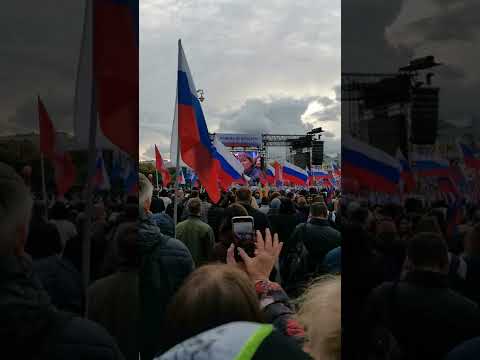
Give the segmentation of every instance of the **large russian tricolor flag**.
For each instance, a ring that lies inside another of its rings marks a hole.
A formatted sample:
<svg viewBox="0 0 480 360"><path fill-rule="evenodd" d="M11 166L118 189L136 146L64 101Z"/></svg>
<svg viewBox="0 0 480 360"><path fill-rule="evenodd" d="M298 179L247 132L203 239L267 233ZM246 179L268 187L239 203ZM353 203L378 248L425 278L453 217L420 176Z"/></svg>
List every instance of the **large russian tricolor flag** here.
<svg viewBox="0 0 480 360"><path fill-rule="evenodd" d="M218 179L222 189L226 190L230 187L232 183L237 182L243 182L243 177L244 169L240 161L229 152L217 137L215 137L213 145L214 145L216 152L215 158L218 161L219 177Z"/></svg>
<svg viewBox="0 0 480 360"><path fill-rule="evenodd" d="M430 177L450 177L450 166L448 160L434 159L420 159L413 162L413 169L419 176Z"/></svg>
<svg viewBox="0 0 480 360"><path fill-rule="evenodd" d="M351 137L342 137L342 168L343 178L351 180L355 179L359 185L377 192L392 193L397 193L400 176L400 167L398 160L386 153L365 143Z"/></svg>
<svg viewBox="0 0 480 360"><path fill-rule="evenodd" d="M308 174L305 170L286 161L285 161L282 167L283 180L298 185L306 185L308 178Z"/></svg>
<svg viewBox="0 0 480 360"><path fill-rule="evenodd" d="M475 156L475 153L473 149L465 144L459 142L459 146L463 155L465 166L472 169L480 170L480 159Z"/></svg>
<svg viewBox="0 0 480 360"><path fill-rule="evenodd" d="M216 203L220 200L220 190L218 186L219 172L218 162L216 158L216 151L211 142L207 126L197 93L180 40L179 41L178 70L177 94L178 134L180 142L181 156L183 162L196 172L202 185L207 192L211 200Z"/></svg>

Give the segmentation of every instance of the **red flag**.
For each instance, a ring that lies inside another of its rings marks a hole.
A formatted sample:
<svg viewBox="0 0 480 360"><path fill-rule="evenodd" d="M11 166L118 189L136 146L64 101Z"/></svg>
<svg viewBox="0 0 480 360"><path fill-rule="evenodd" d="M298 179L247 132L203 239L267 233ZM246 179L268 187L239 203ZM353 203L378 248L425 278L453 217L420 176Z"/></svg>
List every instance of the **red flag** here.
<svg viewBox="0 0 480 360"><path fill-rule="evenodd" d="M69 153L60 150L56 141L56 137L54 128L48 113L39 96L38 99L39 122L40 136L40 150L43 155L52 162L55 172L55 180L57 188L57 194L62 197L71 187L74 183L76 174L73 162Z"/></svg>
<svg viewBox="0 0 480 360"><path fill-rule="evenodd" d="M168 171L165 167L163 160L159 151L156 145L154 145L155 147L155 163L157 171L160 172L160 173L162 177L162 181L164 186L168 185L171 181L171 177Z"/></svg>
<svg viewBox="0 0 480 360"><path fill-rule="evenodd" d="M55 155L55 132L51 121L43 103L39 96L38 98L39 127L40 135L40 150L43 155L49 160L54 161Z"/></svg>
<svg viewBox="0 0 480 360"><path fill-rule="evenodd" d="M139 117L138 82L139 67L138 56L139 52L138 43L138 4L130 1L95 0L94 5L94 20L93 29L94 37L93 41L94 67L94 76L98 93L98 107L100 126L104 135L114 144L124 151L131 155L133 159L138 159L138 121Z"/></svg>

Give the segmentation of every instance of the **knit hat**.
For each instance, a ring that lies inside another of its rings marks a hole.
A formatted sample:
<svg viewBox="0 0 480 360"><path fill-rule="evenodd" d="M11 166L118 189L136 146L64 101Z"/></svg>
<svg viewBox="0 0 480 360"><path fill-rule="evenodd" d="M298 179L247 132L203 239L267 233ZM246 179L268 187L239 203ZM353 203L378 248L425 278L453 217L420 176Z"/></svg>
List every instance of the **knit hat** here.
<svg viewBox="0 0 480 360"><path fill-rule="evenodd" d="M268 324L261 324L246 322L233 322L204 332L181 343L156 359L157 360L188 360L194 358L198 360L268 360L274 359L307 360L311 359L293 340L285 336L273 329L272 325Z"/></svg>

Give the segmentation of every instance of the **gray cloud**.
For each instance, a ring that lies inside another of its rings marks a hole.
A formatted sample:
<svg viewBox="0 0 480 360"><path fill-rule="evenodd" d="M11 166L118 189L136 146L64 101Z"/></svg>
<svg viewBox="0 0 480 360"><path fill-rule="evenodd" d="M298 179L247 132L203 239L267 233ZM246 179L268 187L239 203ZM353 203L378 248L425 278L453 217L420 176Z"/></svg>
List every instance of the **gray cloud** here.
<svg viewBox="0 0 480 360"><path fill-rule="evenodd" d="M149 115L141 116L140 145L144 150L159 136L169 140L175 98L177 49L177 39L181 38L196 86L205 90L206 101L202 104L210 131L266 131L271 129L289 133L306 129L299 119L309 104L307 99L317 99L329 106L328 98L333 98L332 87L339 83L340 67L340 0L304 0L293 3L289 0L252 2L222 1L209 2L145 0L141 2L140 21L140 103L141 113ZM272 121L278 119L280 126Z"/></svg>
<svg viewBox="0 0 480 360"><path fill-rule="evenodd" d="M310 127L302 123L301 116L306 110L308 106L315 98L304 98L300 99L286 98L280 98L267 100L259 99L249 99L237 110L220 114L219 116L220 122L218 131L229 132L262 133L302 133Z"/></svg>
<svg viewBox="0 0 480 360"><path fill-rule="evenodd" d="M0 125L2 132L12 133L37 131L38 125L36 110L36 100L38 94L42 97L56 127L60 130L72 130L72 116L76 68L79 52L84 10L84 1L62 2L55 0L48 0L37 2L19 0L5 3L0 13L2 53L0 57L0 69L2 69L2 84L0 88Z"/></svg>

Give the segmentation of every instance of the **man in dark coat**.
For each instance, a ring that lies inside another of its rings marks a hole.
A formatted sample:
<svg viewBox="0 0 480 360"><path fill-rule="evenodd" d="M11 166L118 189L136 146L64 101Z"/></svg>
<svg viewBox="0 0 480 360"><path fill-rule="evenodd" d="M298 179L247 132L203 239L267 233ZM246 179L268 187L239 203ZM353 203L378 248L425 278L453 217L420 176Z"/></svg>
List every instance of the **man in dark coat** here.
<svg viewBox="0 0 480 360"><path fill-rule="evenodd" d="M186 246L178 240L163 235L153 219L152 215L149 211L153 190L153 186L143 174L139 173L139 197L140 213L138 227L139 240L138 241L140 261L139 273L140 343L142 359L151 360L158 353L167 350L162 347L161 336L166 308L172 297L188 275L192 272L194 267L192 257Z"/></svg>
<svg viewBox="0 0 480 360"><path fill-rule="evenodd" d="M100 326L88 320L59 311L52 304L49 297L34 274L31 261L24 248L28 233L28 227L32 204L31 196L21 177L17 175L13 169L0 162L0 329L0 337L2 341L2 351L6 354L14 354L15 359L89 359L115 360L124 358L111 336Z"/></svg>
<svg viewBox="0 0 480 360"><path fill-rule="evenodd" d="M341 245L341 233L331 227L328 218L328 211L326 206L324 203L316 202L311 205L310 210L310 216L311 218L309 222L300 224L296 227L289 242L293 245L298 243L299 241L303 241L308 252L308 261L310 271L321 271L320 267L324 260L325 255L330 251Z"/></svg>
<svg viewBox="0 0 480 360"><path fill-rule="evenodd" d="M473 302L450 289L448 285L448 271L449 265L447 245L442 237L435 233L419 233L412 239L407 251L407 270L405 278L397 283L385 283L376 288L372 293L366 305L364 334L372 334L372 329L380 323L387 327L398 342L403 358L412 360L421 359L443 359L454 347L471 338L480 335L480 311L477 305Z"/></svg>

